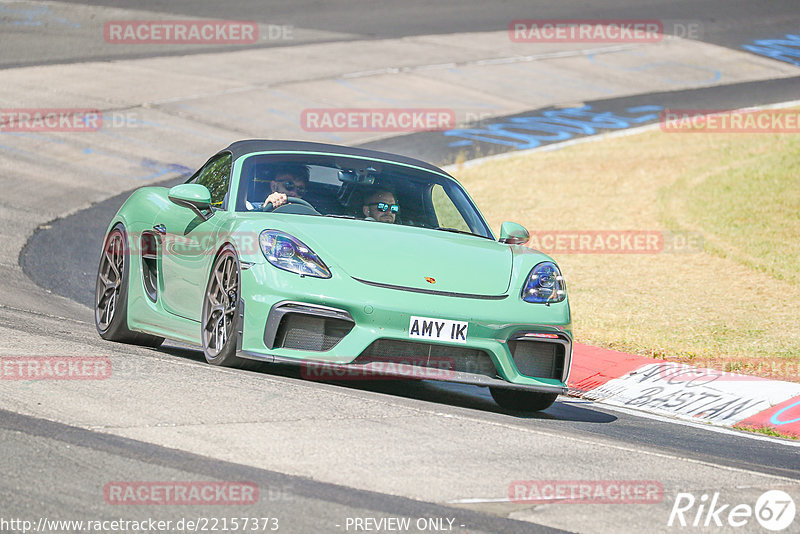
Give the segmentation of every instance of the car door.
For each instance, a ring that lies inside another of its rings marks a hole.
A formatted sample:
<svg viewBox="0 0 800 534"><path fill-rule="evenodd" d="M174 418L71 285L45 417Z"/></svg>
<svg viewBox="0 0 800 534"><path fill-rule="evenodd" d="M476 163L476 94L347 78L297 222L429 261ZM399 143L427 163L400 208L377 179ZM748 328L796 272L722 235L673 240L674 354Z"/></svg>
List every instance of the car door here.
<svg viewBox="0 0 800 534"><path fill-rule="evenodd" d="M204 294L213 258L222 217L215 215L206 220L190 209L171 202L156 216L154 229L162 235L161 262L163 286L161 290L163 307L167 312L200 322ZM227 206L232 157L229 152L211 159L189 182L207 186L211 194L212 213L222 214Z"/></svg>

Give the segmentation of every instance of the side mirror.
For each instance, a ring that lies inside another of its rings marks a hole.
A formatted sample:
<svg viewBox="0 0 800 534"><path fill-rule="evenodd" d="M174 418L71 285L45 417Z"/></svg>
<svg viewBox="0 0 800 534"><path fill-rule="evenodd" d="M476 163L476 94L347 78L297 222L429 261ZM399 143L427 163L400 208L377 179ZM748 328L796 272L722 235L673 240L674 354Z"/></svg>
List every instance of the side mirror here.
<svg viewBox="0 0 800 534"><path fill-rule="evenodd" d="M517 223L507 221L502 223L501 228L499 242L507 244L519 244L521 245L527 243L530 237L526 228Z"/></svg>
<svg viewBox="0 0 800 534"><path fill-rule="evenodd" d="M207 187L199 184L181 184L171 188L168 193L168 199L178 205L189 208L204 220L208 220L213 214L211 211L211 199L210 192Z"/></svg>

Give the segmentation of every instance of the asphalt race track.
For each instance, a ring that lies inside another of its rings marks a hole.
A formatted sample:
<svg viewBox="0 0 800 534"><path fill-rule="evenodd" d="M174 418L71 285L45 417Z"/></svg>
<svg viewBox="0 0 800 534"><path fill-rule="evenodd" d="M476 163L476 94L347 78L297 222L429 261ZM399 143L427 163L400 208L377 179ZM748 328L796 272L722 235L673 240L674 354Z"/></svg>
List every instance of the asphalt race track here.
<svg viewBox="0 0 800 534"><path fill-rule="evenodd" d="M90 530L47 523L52 520L165 520L178 532L177 521L217 520L214 532L235 531L218 523L223 517L277 518L280 532L674 532L667 522L678 494L719 495L720 503L753 505L766 490L783 489L800 502L800 443L686 423L564 397L544 413L525 415L500 409L483 388L427 382L322 383L302 380L295 369L265 365L255 372L210 367L197 349L170 342L155 350L104 342L95 332L91 305L100 246L110 218L132 189L145 185L179 182L215 151L240 137L297 138L366 146L410 155L437 163L546 145L545 137L508 132L515 120L572 110L613 115L624 129L654 124L667 108L729 108L787 102L800 96L799 57L771 45L800 32L800 13L795 2L712 1L502 2L412 0L377 6L364 0L279 2L187 0L137 3L107 0L76 2L0 2L0 108L97 108L113 119L113 125L95 133L0 132L0 357L58 355L109 358L114 373L108 381L0 381L0 532L78 532ZM303 130L297 123L300 109L320 107L452 106L459 120L448 132L332 134ZM510 20L531 19L660 19L671 38L652 45L540 44L518 49L507 41ZM201 18L256 21L265 38L252 45L114 45L103 40L103 21ZM253 504L143 506L113 504L107 486L138 481L246 481L257 486L259 497ZM649 504L517 503L508 497L513 481L654 481L663 487L663 499ZM761 531L753 519L735 532ZM758 42L764 54L744 48ZM607 127L569 138L615 130Z"/></svg>
<svg viewBox="0 0 800 534"><path fill-rule="evenodd" d="M555 3L538 0L509 0L495 3L449 0L431 3L424 0L384 3L376 10L363 0L341 0L334 3L326 3L313 0L261 2L257 0L235 0L224 2L185 0L166 2L149 1L133 3L122 0L76 1L68 0L49 9L14 2L3 10L3 15L20 14L20 19L6 37L0 60L2 66L25 65L176 54L174 46L144 52L128 49L123 51L103 49L94 37L89 22L99 6L115 9L135 9L156 14L217 19L254 20L263 24L290 25L307 30L302 35L298 31L292 44L345 39L380 39L464 32L506 30L510 21L517 19L656 19L678 23L702 23L699 39L724 46L736 47L755 39L781 36L797 31L798 13L790 0L757 4L746 0L698 2L690 0L670 2L659 0L610 0L600 3L569 0ZM38 30L43 24L50 30L45 40ZM62 11L70 13L70 21L53 13ZM270 46L287 44L267 41L256 46Z"/></svg>

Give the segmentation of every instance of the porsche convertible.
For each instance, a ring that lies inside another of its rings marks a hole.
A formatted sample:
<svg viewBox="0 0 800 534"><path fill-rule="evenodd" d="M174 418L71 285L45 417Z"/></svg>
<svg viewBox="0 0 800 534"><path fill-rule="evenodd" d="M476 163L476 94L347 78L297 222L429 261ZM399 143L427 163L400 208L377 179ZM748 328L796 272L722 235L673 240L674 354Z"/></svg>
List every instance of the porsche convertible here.
<svg viewBox="0 0 800 534"><path fill-rule="evenodd" d="M565 389L572 356L571 320L565 281L554 259L525 245L530 235L521 224L503 222L497 239L463 187L444 170L412 158L364 149L298 141L246 140L233 143L209 159L187 182L173 187L143 187L133 192L110 222L104 241L96 282L95 319L98 332L106 340L158 347L166 337L201 347L211 365L245 367L260 362L331 367L353 375L440 380L486 386L497 403L508 409L534 411L547 409Z"/></svg>

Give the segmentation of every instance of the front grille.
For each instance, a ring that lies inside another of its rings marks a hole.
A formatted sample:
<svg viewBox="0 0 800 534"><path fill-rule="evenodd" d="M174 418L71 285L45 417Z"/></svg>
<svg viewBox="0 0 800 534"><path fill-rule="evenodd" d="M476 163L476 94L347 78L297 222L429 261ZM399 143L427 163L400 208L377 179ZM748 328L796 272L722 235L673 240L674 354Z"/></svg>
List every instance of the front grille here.
<svg viewBox="0 0 800 534"><path fill-rule="evenodd" d="M517 368L520 373L529 377L555 379L561 380L563 375L565 358L565 345L560 343L525 340L509 340L508 345Z"/></svg>
<svg viewBox="0 0 800 534"><path fill-rule="evenodd" d="M483 375L494 378L497 374L496 368L489 355L484 350L455 346L430 344L426 343L396 340L378 339L371 344L351 363L356 364L366 364L374 362L391 363Z"/></svg>
<svg viewBox="0 0 800 534"><path fill-rule="evenodd" d="M311 351L327 351L334 347L343 337L349 333L353 326L352 322L340 319L295 313L286 313L280 320L275 339L275 347Z"/></svg>

